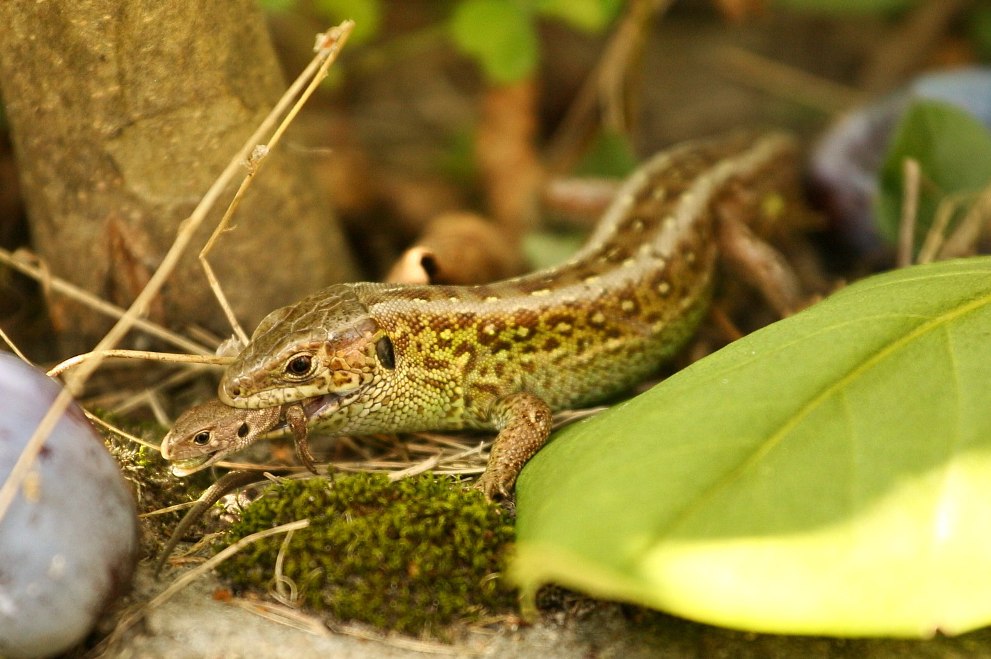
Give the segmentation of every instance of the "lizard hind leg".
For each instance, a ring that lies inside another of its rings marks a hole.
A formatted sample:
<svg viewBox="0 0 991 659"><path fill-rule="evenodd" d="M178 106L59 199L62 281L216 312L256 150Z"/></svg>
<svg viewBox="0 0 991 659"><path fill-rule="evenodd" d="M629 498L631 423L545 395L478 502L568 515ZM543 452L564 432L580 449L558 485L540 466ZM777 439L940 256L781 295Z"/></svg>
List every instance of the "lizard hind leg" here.
<svg viewBox="0 0 991 659"><path fill-rule="evenodd" d="M545 443L550 433L552 424L552 413L548 405L540 398L527 392L520 392L500 399L492 406L491 419L498 434L492 446L486 470L474 486L492 500L509 498L518 475L526 463Z"/></svg>

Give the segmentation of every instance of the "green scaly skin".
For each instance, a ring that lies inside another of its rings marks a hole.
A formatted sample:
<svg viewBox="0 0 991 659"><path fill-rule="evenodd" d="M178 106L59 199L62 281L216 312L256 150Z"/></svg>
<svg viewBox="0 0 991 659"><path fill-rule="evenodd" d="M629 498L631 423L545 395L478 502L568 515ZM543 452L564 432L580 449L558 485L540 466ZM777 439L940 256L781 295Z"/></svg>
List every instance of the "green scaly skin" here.
<svg viewBox="0 0 991 659"><path fill-rule="evenodd" d="M752 227L774 221L766 213L781 208L779 193L796 184L795 143L787 136L772 134L688 143L655 156L628 178L585 247L563 265L497 283L466 287L359 283L334 285L270 314L262 321L247 346L226 370L218 392L223 403L239 408L266 408L302 401L311 427L343 434L491 428L499 431L485 473L477 484L490 498L508 495L523 464L543 445L549 433L552 411L590 405L628 389L652 373L685 344L704 315L710 300L716 264L718 224L728 209Z"/></svg>

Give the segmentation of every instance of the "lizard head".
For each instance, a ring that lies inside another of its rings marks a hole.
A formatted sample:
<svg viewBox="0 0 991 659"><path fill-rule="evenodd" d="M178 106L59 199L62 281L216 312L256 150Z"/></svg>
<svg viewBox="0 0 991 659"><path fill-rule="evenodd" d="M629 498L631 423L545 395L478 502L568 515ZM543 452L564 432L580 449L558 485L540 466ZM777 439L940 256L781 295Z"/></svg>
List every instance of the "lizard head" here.
<svg viewBox="0 0 991 659"><path fill-rule="evenodd" d="M351 287L345 284L331 287L271 313L259 324L249 343L224 373L218 391L221 400L234 407L253 408L274 406L319 397L324 397L323 407L344 405L371 384L387 376L395 367L395 356L391 339L369 314L367 309L356 297Z"/></svg>
<svg viewBox="0 0 991 659"><path fill-rule="evenodd" d="M274 407L259 409L236 409L215 400L189 409L178 418L173 427L165 437L160 448L163 458L173 462L172 471L177 476L186 476L210 465L252 443L262 435L276 428L280 421L282 407Z"/></svg>

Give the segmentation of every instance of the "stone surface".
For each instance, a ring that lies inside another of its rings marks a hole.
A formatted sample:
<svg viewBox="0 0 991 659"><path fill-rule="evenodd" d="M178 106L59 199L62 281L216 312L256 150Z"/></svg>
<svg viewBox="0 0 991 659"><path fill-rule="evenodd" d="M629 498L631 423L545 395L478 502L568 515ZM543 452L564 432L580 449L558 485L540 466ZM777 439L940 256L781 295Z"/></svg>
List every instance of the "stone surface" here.
<svg viewBox="0 0 991 659"><path fill-rule="evenodd" d="M20 491L0 521L0 657L48 656L65 650L80 642L89 632L108 603L129 584L138 549L137 520L132 496L101 439L75 403L70 405L46 441ZM0 353L0 482L5 482L26 444L59 391L58 383L9 354Z"/></svg>

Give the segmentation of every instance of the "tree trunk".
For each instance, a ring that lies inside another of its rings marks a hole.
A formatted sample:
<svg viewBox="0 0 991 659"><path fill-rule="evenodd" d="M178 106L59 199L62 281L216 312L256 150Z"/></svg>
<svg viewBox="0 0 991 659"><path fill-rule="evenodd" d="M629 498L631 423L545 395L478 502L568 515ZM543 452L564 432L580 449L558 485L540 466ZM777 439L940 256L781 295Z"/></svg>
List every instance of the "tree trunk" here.
<svg viewBox="0 0 991 659"><path fill-rule="evenodd" d="M0 8L0 80L30 219L33 244L53 273L123 306L130 302L158 264L185 217L282 93L284 85L262 16L252 0L213 1L2 0ZM322 206L298 157L281 146L265 165L233 219L237 229L221 238L210 260L240 320L250 329L269 311L326 284L353 277L352 262L333 216ZM230 331L194 256L216 222L210 221L152 308L152 318L177 329L195 323L226 336ZM47 302L65 351L87 350L109 326L107 319L54 294Z"/></svg>

